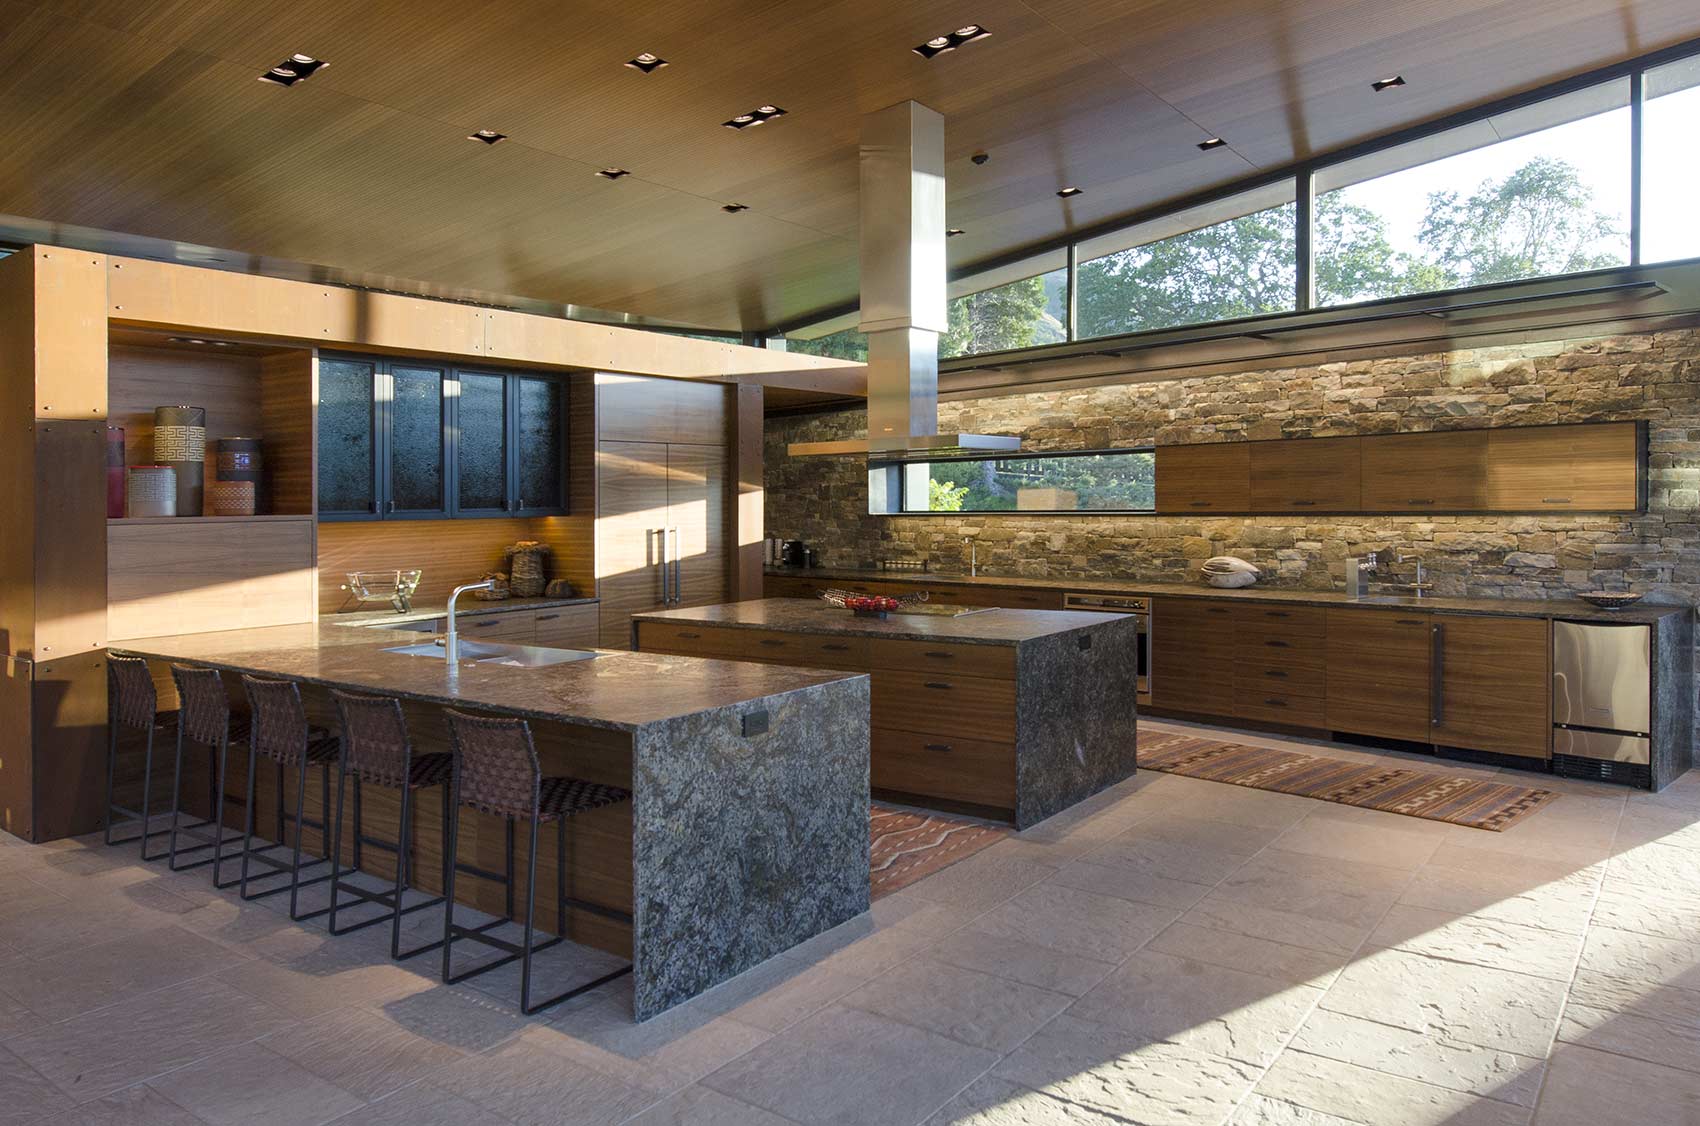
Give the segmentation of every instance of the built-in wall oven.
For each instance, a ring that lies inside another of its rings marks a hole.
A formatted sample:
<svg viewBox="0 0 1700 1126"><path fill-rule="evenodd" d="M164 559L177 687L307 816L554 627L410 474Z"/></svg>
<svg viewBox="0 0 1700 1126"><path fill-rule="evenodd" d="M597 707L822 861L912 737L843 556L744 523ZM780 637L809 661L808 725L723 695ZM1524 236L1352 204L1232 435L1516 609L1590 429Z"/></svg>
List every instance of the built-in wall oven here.
<svg viewBox="0 0 1700 1126"><path fill-rule="evenodd" d="M1136 618L1138 624L1137 661L1137 704L1149 706L1151 699L1151 683L1150 598L1137 596L1082 593L1065 593L1064 598L1064 610L1127 614Z"/></svg>

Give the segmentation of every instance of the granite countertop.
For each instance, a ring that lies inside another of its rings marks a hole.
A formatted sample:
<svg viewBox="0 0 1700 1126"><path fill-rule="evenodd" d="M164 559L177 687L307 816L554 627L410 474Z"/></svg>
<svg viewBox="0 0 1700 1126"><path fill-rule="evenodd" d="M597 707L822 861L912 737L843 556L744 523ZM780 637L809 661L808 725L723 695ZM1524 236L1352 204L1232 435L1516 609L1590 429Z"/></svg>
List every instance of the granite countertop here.
<svg viewBox="0 0 1700 1126"><path fill-rule="evenodd" d="M307 683L562 722L631 731L653 724L857 677L851 674L657 654L599 650L597 658L540 668L520 668L463 662L453 676L442 660L381 651L386 647L406 643L407 637L322 624L281 626L128 640L111 646L111 652L302 681Z"/></svg>
<svg viewBox="0 0 1700 1126"><path fill-rule="evenodd" d="M398 613L392 608L358 610L321 615L324 623L346 626L395 626L431 621L448 616L446 603L416 603L406 613ZM532 610L597 603L599 599L592 597L550 598L544 597L513 597L497 600L476 599L469 592L457 601L457 618L523 610Z"/></svg>
<svg viewBox="0 0 1700 1126"><path fill-rule="evenodd" d="M1296 605L1382 607L1413 609L1451 613L1649 623L1674 615L1692 615L1693 607L1685 603L1639 603L1620 610L1604 610L1574 598L1516 599L1380 595L1354 598L1341 591L1320 591L1265 587L1222 589L1195 583L1104 579L976 576L850 568L768 568L764 573L770 576L949 586L976 586L1054 590L1085 593L1208 598Z"/></svg>
<svg viewBox="0 0 1700 1126"><path fill-rule="evenodd" d="M816 600L776 598L636 614L633 620L820 634L838 634L908 640L978 644L1009 645L1103 625L1108 620L1126 616L1091 612L952 607L967 612L957 615L892 613L887 619L857 617L849 611Z"/></svg>

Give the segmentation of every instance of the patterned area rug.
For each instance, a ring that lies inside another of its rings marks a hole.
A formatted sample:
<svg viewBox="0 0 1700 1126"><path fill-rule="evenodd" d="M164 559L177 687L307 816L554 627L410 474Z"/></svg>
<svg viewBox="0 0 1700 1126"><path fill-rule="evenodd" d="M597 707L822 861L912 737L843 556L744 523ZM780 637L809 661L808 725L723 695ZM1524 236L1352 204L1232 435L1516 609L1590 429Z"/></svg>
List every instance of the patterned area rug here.
<svg viewBox="0 0 1700 1126"><path fill-rule="evenodd" d="M1462 776L1374 764L1364 764L1290 751L1269 749L1169 733L1140 734L1138 742L1138 767L1152 770L1290 794L1498 832L1535 812L1557 796L1553 791L1482 781Z"/></svg>
<svg viewBox="0 0 1700 1126"><path fill-rule="evenodd" d="M871 809L871 896L876 899L909 885L991 845L1009 834L1009 829L937 813L927 813L894 808L874 803Z"/></svg>

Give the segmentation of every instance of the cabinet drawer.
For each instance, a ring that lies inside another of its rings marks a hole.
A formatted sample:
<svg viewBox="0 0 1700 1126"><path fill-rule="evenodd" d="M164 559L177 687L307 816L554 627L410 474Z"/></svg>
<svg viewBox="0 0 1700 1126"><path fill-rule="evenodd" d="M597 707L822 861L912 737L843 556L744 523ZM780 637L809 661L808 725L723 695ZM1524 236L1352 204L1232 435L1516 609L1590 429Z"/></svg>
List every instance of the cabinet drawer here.
<svg viewBox="0 0 1700 1126"><path fill-rule="evenodd" d="M765 630L740 629L727 631L734 656L738 658L801 667L815 667L861 671L868 665L868 642L865 638L842 636L825 636Z"/></svg>
<svg viewBox="0 0 1700 1126"><path fill-rule="evenodd" d="M1256 685L1249 685L1242 682L1236 686L1235 701L1235 713L1242 717L1270 722L1321 728L1325 722L1325 702L1321 696L1305 695L1280 691L1260 691Z"/></svg>
<svg viewBox="0 0 1700 1126"><path fill-rule="evenodd" d="M567 648L594 648L599 642L599 609L594 603L540 610L535 613L535 644L544 647Z"/></svg>
<svg viewBox="0 0 1700 1126"><path fill-rule="evenodd" d="M872 714L875 725L899 730L931 733L981 741L1014 743L1015 737L1015 690L1013 681L956 675L948 672L876 671L872 672Z"/></svg>
<svg viewBox="0 0 1700 1126"><path fill-rule="evenodd" d="M458 620L457 627L461 636L474 639L509 641L527 644L532 644L535 636L535 615L531 610L486 613Z"/></svg>
<svg viewBox="0 0 1700 1126"><path fill-rule="evenodd" d="M870 784L874 788L1011 810L1015 803L1015 750L1013 745L875 727L871 733Z"/></svg>
<svg viewBox="0 0 1700 1126"><path fill-rule="evenodd" d="M1327 679L1323 661L1319 655L1316 660L1287 664L1277 661L1246 661L1239 666L1235 673L1236 691L1244 691L1322 697L1326 695Z"/></svg>
<svg viewBox="0 0 1700 1126"><path fill-rule="evenodd" d="M1320 635L1326 631L1326 608L1310 606L1296 606L1242 605L1234 608L1239 617L1243 627L1266 631L1283 631L1294 634Z"/></svg>
<svg viewBox="0 0 1700 1126"><path fill-rule="evenodd" d="M1015 672L1015 645L976 645L871 639L869 656L875 667L972 676L1013 679Z"/></svg>
<svg viewBox="0 0 1700 1126"><path fill-rule="evenodd" d="M1322 639L1283 633L1245 630L1238 643L1237 659L1242 663L1251 665L1321 671L1325 663L1325 653Z"/></svg>
<svg viewBox="0 0 1700 1126"><path fill-rule="evenodd" d="M1022 588L990 588L976 594L977 604L997 606L1002 608L1060 610L1063 606L1063 597L1060 592Z"/></svg>
<svg viewBox="0 0 1700 1126"><path fill-rule="evenodd" d="M739 651L734 630L682 624L655 622L638 622L638 646L640 650L667 653L727 659L735 657Z"/></svg>

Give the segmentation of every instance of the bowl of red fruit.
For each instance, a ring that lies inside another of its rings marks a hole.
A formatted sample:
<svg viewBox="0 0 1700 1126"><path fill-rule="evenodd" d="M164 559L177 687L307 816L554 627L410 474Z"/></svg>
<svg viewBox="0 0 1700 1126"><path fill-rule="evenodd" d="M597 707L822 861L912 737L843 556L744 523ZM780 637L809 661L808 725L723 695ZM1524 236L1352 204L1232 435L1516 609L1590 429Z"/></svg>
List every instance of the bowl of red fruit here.
<svg viewBox="0 0 1700 1126"><path fill-rule="evenodd" d="M845 599L845 606L851 610L855 616L885 619L890 612L898 608L900 604L896 598L877 595L858 595Z"/></svg>

